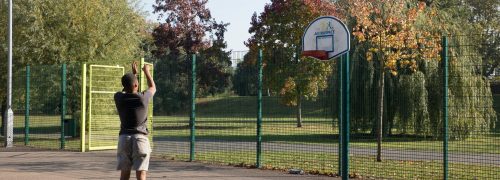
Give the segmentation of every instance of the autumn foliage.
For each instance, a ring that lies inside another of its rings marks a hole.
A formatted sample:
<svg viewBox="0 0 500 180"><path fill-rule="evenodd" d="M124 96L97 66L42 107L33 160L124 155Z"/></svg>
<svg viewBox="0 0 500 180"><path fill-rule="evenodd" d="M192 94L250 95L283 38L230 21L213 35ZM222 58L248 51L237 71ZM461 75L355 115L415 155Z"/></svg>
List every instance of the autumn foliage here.
<svg viewBox="0 0 500 180"><path fill-rule="evenodd" d="M154 6L154 12L159 14L159 19L164 19L164 22L154 29L153 36L156 40L155 43L158 48L157 54L162 54L168 51L177 52L181 51L186 52L196 52L202 49L208 48L210 42L205 37L208 32L212 31L217 23L213 21L209 10L206 6L207 0L156 0L156 4Z"/></svg>
<svg viewBox="0 0 500 180"><path fill-rule="evenodd" d="M399 0L353 0L348 2L350 7L348 12L352 17L356 24L353 28L353 35L359 43L368 42L372 45L366 54L367 61L376 58L382 61L386 69L390 70L393 75L397 75L399 70L404 69L416 72L417 68L417 60L436 60L440 52L439 43L435 37L439 37L438 33L429 31L424 28L418 28L419 19L428 19L436 13L432 10L428 9L424 2L418 2L416 6L412 7L407 2Z"/></svg>

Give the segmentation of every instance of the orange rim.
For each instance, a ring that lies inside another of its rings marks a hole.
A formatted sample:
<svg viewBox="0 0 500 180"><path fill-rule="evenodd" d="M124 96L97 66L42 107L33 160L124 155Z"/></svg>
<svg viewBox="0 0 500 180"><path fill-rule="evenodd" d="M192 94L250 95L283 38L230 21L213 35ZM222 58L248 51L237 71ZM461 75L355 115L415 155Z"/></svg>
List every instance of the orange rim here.
<svg viewBox="0 0 500 180"><path fill-rule="evenodd" d="M322 60L327 60L328 58L328 53L326 51L320 50L314 50L310 51L304 51L302 52L302 56L314 57L315 58Z"/></svg>

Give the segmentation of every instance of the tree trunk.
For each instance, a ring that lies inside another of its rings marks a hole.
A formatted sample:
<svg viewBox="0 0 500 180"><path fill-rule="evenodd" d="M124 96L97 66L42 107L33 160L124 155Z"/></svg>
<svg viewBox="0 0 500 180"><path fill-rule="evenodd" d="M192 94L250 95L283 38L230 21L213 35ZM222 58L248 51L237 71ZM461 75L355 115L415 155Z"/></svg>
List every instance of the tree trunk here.
<svg viewBox="0 0 500 180"><path fill-rule="evenodd" d="M389 117L388 103L390 94L386 91L385 90L386 83L390 83L390 81L386 82L385 81L385 77L383 77L384 79L384 91L383 89L384 96L383 94L384 98L382 99L383 101L383 107L386 109L383 109L383 113L382 128L382 138L383 138L387 137L388 131ZM389 87L389 84L388 85Z"/></svg>
<svg viewBox="0 0 500 180"><path fill-rule="evenodd" d="M300 127L298 128L302 127L302 123L301 110L302 104L301 99L301 95L300 92L297 98L297 127Z"/></svg>
<svg viewBox="0 0 500 180"><path fill-rule="evenodd" d="M377 119L378 117L377 124L377 162L381 162L382 161L381 156L381 147L383 130L383 126L384 106L384 94L385 78L385 74L383 69L383 65L381 62L381 70L380 68L381 74L380 72L378 99L378 110Z"/></svg>
<svg viewBox="0 0 500 180"><path fill-rule="evenodd" d="M389 124L388 127L389 125L388 131L388 135L390 135L388 136L393 135L392 130L394 126L394 116L390 122L389 120Z"/></svg>

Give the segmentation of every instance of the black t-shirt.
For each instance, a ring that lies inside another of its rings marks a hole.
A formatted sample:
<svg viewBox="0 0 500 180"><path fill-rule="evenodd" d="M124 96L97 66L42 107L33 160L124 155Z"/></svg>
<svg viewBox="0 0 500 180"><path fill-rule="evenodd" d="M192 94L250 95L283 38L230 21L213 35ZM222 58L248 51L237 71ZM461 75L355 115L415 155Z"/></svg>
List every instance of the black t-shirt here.
<svg viewBox="0 0 500 180"><path fill-rule="evenodd" d="M147 122L148 106L149 102L153 95L149 90L139 93L131 93L119 92L115 93L114 99L121 123L120 130L119 134L138 134L138 133L147 135L149 132L147 128Z"/></svg>

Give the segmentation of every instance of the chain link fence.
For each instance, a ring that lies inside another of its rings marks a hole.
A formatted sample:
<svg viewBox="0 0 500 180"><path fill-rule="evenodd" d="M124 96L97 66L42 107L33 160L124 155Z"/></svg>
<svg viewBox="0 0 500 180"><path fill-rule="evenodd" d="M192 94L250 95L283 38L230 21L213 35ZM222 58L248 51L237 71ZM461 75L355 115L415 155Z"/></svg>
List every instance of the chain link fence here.
<svg viewBox="0 0 500 180"><path fill-rule="evenodd" d="M340 108L350 108L349 177L384 179L500 179L500 156L499 107L500 99L497 91L490 89L496 80L485 73L490 66L485 60L480 35L452 36L427 38L418 50L405 52L407 56L397 59L397 71L387 67L381 61L390 56L384 53L367 55L371 48L379 48L384 46L360 48L350 53L350 107L339 107L340 93L339 60L321 62L310 58L301 57L296 50L283 48L252 50L236 58L226 53L205 53L193 55L171 54L152 60L154 67L154 79L158 89L153 101L153 156L177 160L198 161L236 166L283 170L304 171L308 173L336 176L341 172L341 151ZM81 100L81 63L66 65L32 65L14 72L13 107L15 114L15 145L47 149L81 150L80 142ZM116 108L106 100L105 106L97 110L110 112ZM398 49L406 49L403 41ZM422 39L405 39L418 42Z"/></svg>
<svg viewBox="0 0 500 180"><path fill-rule="evenodd" d="M383 53L368 59L366 54L370 47L351 52L350 69L350 117L349 176L361 178L418 179L442 179L446 177L453 179L493 179L500 176L498 171L500 160L498 132L496 127L498 123L496 101L490 89L490 81L484 74L485 64L475 35L436 37L421 39L406 39L405 41L427 42L398 60L399 71L393 72L389 67L382 67L379 60L388 57ZM262 54L262 86L259 86L259 51L255 50L247 53L237 65L232 65L230 91L208 92L202 78L210 78L200 67L204 63L216 60L222 61L223 57L208 58L203 54L175 57L182 68L182 77L170 77L169 81L157 70L155 76L158 85L176 79L177 86L158 86L159 91L176 92L167 102L164 98L155 97L155 154L166 158L199 161L249 167L259 167L264 169L301 170L312 174L340 175L340 151L339 92L338 60L321 62L307 58L299 58L295 50L263 49ZM192 86L192 63L195 58L197 66L194 92ZM168 114L164 104L178 104L176 112ZM162 58L156 64L155 69L169 69ZM207 82L215 83L225 78L218 76L222 79L212 79ZM405 43L401 42L399 49L405 49ZM172 98L184 98L181 102ZM172 87L183 88L172 91ZM195 99L189 99L195 93Z"/></svg>

